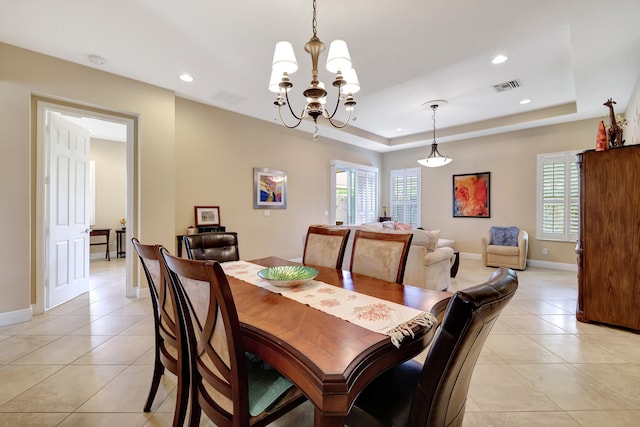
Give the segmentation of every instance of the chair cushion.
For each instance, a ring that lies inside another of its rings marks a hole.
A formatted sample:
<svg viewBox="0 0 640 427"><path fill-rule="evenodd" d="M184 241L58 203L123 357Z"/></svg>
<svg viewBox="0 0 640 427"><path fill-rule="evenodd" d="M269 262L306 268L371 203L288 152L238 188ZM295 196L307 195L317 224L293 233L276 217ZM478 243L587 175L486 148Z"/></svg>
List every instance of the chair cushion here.
<svg viewBox="0 0 640 427"><path fill-rule="evenodd" d="M349 419L354 425L371 427L408 426L411 407L423 365L414 360L408 361L382 374L366 387L357 399L349 415Z"/></svg>
<svg viewBox="0 0 640 427"><path fill-rule="evenodd" d="M293 385L287 378L281 375L278 371L258 357L250 353L245 353L247 361L248 374L249 404L249 411L251 416L255 416L267 410L273 405L291 389Z"/></svg>
<svg viewBox="0 0 640 427"><path fill-rule="evenodd" d="M427 250L431 251L435 250L438 245L439 240L440 230L417 230L413 232L414 238L411 244L424 246Z"/></svg>
<svg viewBox="0 0 640 427"><path fill-rule="evenodd" d="M486 250L488 254L504 255L513 256L519 256L519 248L516 246L506 246L492 245L488 245Z"/></svg>
<svg viewBox="0 0 640 427"><path fill-rule="evenodd" d="M371 223L361 224L360 229L368 231L382 231L384 228L383 224L379 222L373 222L375 223Z"/></svg>
<svg viewBox="0 0 640 427"><path fill-rule="evenodd" d="M395 225L395 229L398 230L408 231L412 229L412 225L411 224L401 223L396 223Z"/></svg>
<svg viewBox="0 0 640 427"><path fill-rule="evenodd" d="M519 231L518 227L494 227L489 228L492 236L492 245L507 246L518 246L518 235Z"/></svg>

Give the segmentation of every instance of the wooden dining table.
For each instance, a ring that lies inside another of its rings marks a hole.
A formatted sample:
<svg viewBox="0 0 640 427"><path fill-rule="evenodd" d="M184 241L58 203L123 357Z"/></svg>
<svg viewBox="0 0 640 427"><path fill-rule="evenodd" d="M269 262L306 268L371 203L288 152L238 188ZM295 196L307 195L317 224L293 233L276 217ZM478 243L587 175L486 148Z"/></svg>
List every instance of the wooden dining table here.
<svg viewBox="0 0 640 427"><path fill-rule="evenodd" d="M426 348L433 338L436 328L414 327L415 338L407 337L397 349L388 335L374 332L278 294L230 276L228 276L240 322L246 350L260 357L290 379L307 397L314 405L314 426L344 426L344 420L357 396L370 381L386 370L416 356ZM450 298L450 293L402 285L327 267L314 266L319 272L316 280L335 286L432 313L440 318ZM295 264L284 259L271 257L248 261L266 267Z"/></svg>

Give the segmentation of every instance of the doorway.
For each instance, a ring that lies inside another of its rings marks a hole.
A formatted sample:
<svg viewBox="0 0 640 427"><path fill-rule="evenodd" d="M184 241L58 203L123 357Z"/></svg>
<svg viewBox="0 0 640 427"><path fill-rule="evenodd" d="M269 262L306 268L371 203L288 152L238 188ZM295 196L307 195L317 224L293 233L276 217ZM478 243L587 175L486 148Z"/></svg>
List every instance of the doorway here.
<svg viewBox="0 0 640 427"><path fill-rule="evenodd" d="M53 257L50 250L51 233L49 219L53 213L48 199L50 195L50 182L55 178L46 176L50 152L50 136L48 132L48 116L60 116L81 126L90 127L96 133L90 138L96 138L108 129L116 129L122 134L118 138L123 140L119 143L126 145L125 212L123 219L127 226L124 232L125 253L131 253L129 242L135 231L135 214L134 186L135 178L134 165L136 117L109 111L96 109L49 100L35 98L37 115L37 133L36 164L37 176L36 180L35 217L36 226L35 239L36 246L35 257L36 301L34 305L34 313L41 313L52 307L48 306L47 292L50 292ZM133 256L125 257L125 294L129 297L137 296L136 289L133 285ZM90 258L88 246L85 255ZM87 198L87 208L91 201ZM95 131L98 127L104 129Z"/></svg>

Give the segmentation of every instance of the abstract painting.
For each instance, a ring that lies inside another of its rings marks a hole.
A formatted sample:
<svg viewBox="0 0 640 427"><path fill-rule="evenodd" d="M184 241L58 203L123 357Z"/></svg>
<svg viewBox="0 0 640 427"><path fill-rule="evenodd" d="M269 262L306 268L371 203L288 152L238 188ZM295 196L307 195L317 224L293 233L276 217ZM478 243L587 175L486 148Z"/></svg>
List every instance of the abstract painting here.
<svg viewBox="0 0 640 427"><path fill-rule="evenodd" d="M478 173L453 175L453 217L465 217L490 218L490 172Z"/></svg>

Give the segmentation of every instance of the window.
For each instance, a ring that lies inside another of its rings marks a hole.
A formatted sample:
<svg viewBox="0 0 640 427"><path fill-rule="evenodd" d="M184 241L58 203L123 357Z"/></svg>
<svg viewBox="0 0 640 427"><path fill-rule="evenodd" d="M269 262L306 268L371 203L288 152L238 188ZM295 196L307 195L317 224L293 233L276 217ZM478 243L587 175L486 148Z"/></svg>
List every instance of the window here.
<svg viewBox="0 0 640 427"><path fill-rule="evenodd" d="M579 223L579 174L576 159L577 151L538 155L537 168L537 192L538 196L537 213L537 238L549 240L576 241L578 237Z"/></svg>
<svg viewBox="0 0 640 427"><path fill-rule="evenodd" d="M331 164L331 175L333 192L332 197L332 222L341 222L345 224L354 225L377 221L378 203L378 168L334 160Z"/></svg>
<svg viewBox="0 0 640 427"><path fill-rule="evenodd" d="M390 170L390 187L391 193L390 197L391 203L391 216L394 221L411 224L415 228L420 227L420 197L421 193L420 189L421 175L420 168Z"/></svg>

